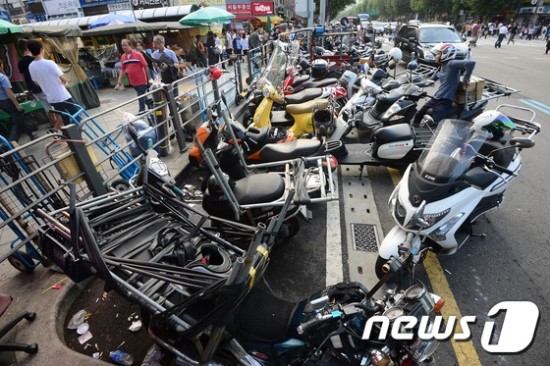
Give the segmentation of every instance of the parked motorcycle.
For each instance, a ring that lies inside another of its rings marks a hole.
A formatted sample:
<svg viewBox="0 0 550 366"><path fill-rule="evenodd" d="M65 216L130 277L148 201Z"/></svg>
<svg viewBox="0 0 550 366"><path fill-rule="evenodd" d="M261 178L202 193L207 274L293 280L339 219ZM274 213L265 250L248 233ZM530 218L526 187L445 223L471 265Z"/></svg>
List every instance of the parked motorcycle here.
<svg viewBox="0 0 550 366"><path fill-rule="evenodd" d="M376 275L380 278L384 273L384 265L388 259L398 256L400 247L412 250L416 258L414 262L420 262L428 249L441 254L453 254L462 246L473 233L472 226L480 215L502 204L505 191L510 183L518 174L522 165L520 150L534 146L533 137L540 132L541 126L534 121L535 115L534 111L524 108L508 105L501 105L495 110L483 112L471 122L448 119L441 122L427 148L423 151L418 161L408 167L389 199L389 207L396 224L385 237L379 248L379 254L375 269ZM512 120L501 112L506 109L529 111L533 117L528 120L515 118ZM518 132L525 136L515 136Z"/></svg>

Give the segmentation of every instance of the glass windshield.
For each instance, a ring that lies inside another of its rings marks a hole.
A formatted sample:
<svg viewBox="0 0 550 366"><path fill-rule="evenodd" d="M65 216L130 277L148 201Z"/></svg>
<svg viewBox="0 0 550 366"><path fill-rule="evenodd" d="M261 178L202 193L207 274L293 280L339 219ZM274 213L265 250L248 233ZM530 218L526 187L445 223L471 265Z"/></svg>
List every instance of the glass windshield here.
<svg viewBox="0 0 550 366"><path fill-rule="evenodd" d="M296 66L299 53L299 41L294 41L286 42L278 41L273 44L274 49L269 61L260 78L259 84L261 89L266 82L270 84L280 92L282 92L283 83L286 76L286 71L289 66Z"/></svg>
<svg viewBox="0 0 550 366"><path fill-rule="evenodd" d="M421 28L419 35L419 42L424 43L437 43L444 42L455 43L462 42L461 38L456 31L452 28L438 27L432 28Z"/></svg>
<svg viewBox="0 0 550 366"><path fill-rule="evenodd" d="M472 128L472 123L467 121L447 119L440 123L428 145L428 149L424 150L417 162L420 174L425 179L439 183L449 183L455 180L459 177L469 168L479 149L488 137L489 133L484 130L477 132Z"/></svg>

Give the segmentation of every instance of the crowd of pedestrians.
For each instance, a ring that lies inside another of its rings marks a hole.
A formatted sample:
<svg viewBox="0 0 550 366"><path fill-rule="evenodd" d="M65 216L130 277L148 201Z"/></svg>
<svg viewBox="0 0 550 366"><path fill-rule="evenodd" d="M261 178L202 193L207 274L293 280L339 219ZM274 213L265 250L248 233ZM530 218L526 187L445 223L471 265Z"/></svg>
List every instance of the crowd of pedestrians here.
<svg viewBox="0 0 550 366"><path fill-rule="evenodd" d="M456 28L462 30L461 34L465 37L471 36L473 41L475 41L480 37L495 37L496 39L494 46L496 48L501 48L503 41L507 39L506 45L514 44L517 38L524 40L544 40L546 43L546 55L550 49L550 26L543 24L519 24L518 22L502 23L496 23L490 22L488 23L475 22L471 23L465 23Z"/></svg>

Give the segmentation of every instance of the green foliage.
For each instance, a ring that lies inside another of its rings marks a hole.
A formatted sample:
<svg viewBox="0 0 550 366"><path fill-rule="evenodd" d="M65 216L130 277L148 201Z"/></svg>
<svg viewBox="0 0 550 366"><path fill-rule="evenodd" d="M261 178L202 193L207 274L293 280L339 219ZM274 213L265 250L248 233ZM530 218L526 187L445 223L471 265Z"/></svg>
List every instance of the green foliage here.
<svg viewBox="0 0 550 366"><path fill-rule="evenodd" d="M459 13L463 10L467 14L472 14L479 18L490 18L500 13L502 9L516 9L519 0L364 0L343 10L346 6L354 3L353 1L343 0L333 1L327 0L327 12L331 11L330 19L337 19L343 16L351 16L361 13L369 13L372 9L376 9L379 16L383 19L410 19L416 12L420 19L444 21L458 18ZM342 7L332 6L340 3L344 2L347 4Z"/></svg>
<svg viewBox="0 0 550 366"><path fill-rule="evenodd" d="M341 12L349 5L355 4L355 0L326 0L326 15L327 19L335 19L338 15ZM319 14L320 4L320 0L315 0L316 8L316 14Z"/></svg>

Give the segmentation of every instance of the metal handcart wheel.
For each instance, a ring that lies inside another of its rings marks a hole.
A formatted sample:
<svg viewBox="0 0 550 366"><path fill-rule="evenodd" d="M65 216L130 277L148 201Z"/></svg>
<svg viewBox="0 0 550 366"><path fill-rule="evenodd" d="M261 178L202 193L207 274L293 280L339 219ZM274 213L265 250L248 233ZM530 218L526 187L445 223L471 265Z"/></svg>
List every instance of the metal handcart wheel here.
<svg viewBox="0 0 550 366"><path fill-rule="evenodd" d="M22 251L18 250L7 258L9 262L12 266L18 270L23 273L32 273L36 266L32 257L28 254Z"/></svg>

